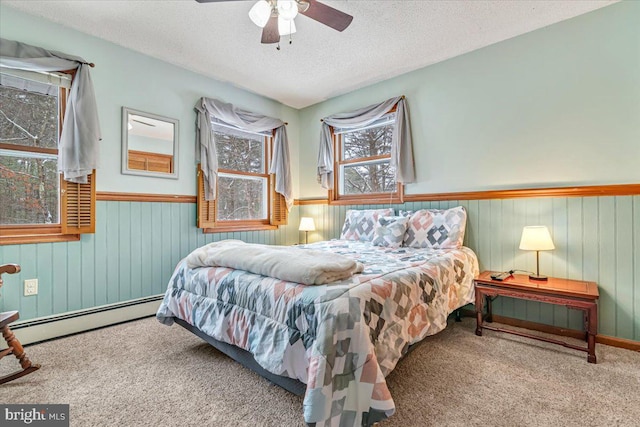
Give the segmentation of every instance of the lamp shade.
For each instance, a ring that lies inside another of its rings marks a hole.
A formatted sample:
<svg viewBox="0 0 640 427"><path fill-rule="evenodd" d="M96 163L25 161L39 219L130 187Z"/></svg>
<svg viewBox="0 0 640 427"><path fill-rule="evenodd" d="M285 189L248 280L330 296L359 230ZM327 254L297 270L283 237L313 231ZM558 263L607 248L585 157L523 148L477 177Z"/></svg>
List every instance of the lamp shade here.
<svg viewBox="0 0 640 427"><path fill-rule="evenodd" d="M299 228L299 231L315 231L315 226L313 218L309 217L301 217Z"/></svg>
<svg viewBox="0 0 640 427"><path fill-rule="evenodd" d="M546 226L524 226L522 234L519 249L523 250L542 251L555 249L555 247L548 229Z"/></svg>

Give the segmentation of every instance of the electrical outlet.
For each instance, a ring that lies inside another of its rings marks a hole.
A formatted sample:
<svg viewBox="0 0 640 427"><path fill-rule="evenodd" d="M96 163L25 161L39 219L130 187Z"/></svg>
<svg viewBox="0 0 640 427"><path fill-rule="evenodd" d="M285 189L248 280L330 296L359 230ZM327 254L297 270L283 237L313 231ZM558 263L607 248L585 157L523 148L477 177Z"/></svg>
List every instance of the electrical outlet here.
<svg viewBox="0 0 640 427"><path fill-rule="evenodd" d="M37 295L38 293L38 279L29 279L24 281L24 296L28 296Z"/></svg>

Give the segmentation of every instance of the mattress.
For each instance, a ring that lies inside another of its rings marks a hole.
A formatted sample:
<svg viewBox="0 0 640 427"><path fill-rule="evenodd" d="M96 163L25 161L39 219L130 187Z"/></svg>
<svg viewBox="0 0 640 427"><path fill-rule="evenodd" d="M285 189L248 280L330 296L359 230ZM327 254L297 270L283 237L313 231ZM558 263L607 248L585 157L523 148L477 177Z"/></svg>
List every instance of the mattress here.
<svg viewBox="0 0 640 427"><path fill-rule="evenodd" d="M188 268L184 260L177 265L157 314L158 321L168 325L177 317L217 340L231 344L250 352L258 363L269 372L299 380L305 384L304 421L319 426L351 426L370 425L393 414L396 407L384 380L411 345L446 328L448 314L456 309L473 301L473 278L479 273L477 257L471 249L422 249L404 248L392 249L375 246L368 242L334 240L299 246L300 250L312 249L330 251L363 262L365 270L347 280L319 286L308 286L223 267Z"/></svg>

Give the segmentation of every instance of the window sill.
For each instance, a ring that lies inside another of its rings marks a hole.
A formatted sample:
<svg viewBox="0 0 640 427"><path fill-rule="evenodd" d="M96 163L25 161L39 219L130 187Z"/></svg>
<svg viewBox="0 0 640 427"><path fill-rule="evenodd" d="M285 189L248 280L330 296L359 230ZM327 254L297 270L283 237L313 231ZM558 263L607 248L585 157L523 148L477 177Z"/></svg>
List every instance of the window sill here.
<svg viewBox="0 0 640 427"><path fill-rule="evenodd" d="M219 233L236 232L260 231L271 230L277 230L278 226L274 225L270 225L253 225L233 226L221 225L214 228L203 228L203 234Z"/></svg>
<svg viewBox="0 0 640 427"><path fill-rule="evenodd" d="M5 245L30 244L76 241L80 240L80 234L35 234L33 235L22 235L0 236L0 246Z"/></svg>
<svg viewBox="0 0 640 427"><path fill-rule="evenodd" d="M338 199L329 199L329 205L354 205L377 204L401 204L404 202L402 196L395 194L393 195L387 195L383 196L377 195L364 196L348 197L342 197Z"/></svg>
<svg viewBox="0 0 640 427"><path fill-rule="evenodd" d="M345 199L333 200L329 201L329 205L369 205L378 204L382 205L395 204L401 204L403 203L400 199L396 198L393 199L389 198L381 199L373 198L368 199Z"/></svg>
<svg viewBox="0 0 640 427"><path fill-rule="evenodd" d="M377 193L354 195L345 196L343 195L339 195L333 190L328 190L328 205L358 205L379 204L383 205L396 204L400 204L404 203L404 186L399 183L397 192L391 193Z"/></svg>

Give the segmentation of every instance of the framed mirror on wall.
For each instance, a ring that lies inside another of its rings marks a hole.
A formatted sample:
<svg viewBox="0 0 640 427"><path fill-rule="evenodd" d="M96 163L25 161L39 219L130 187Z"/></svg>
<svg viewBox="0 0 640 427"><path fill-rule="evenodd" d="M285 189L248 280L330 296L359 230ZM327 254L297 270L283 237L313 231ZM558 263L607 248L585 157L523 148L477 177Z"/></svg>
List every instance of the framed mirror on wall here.
<svg viewBox="0 0 640 427"><path fill-rule="evenodd" d="M122 173L125 174L174 179L178 179L178 147L179 121L174 119L123 107L122 112Z"/></svg>

